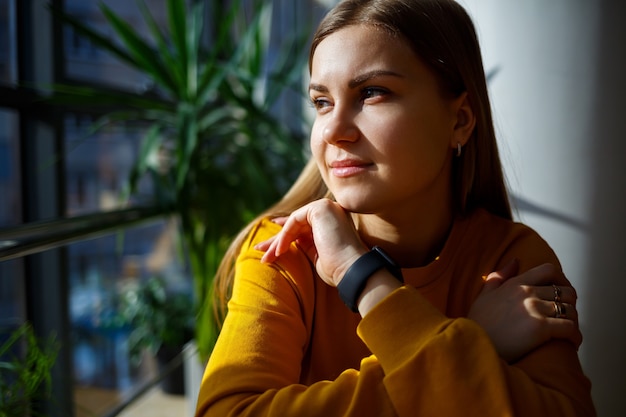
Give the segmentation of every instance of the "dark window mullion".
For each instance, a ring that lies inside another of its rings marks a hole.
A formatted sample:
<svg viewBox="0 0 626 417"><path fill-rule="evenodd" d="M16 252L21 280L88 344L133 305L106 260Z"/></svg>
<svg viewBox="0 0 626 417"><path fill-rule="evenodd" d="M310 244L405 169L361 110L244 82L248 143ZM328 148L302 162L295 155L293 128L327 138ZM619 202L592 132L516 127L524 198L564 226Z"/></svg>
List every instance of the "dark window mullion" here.
<svg viewBox="0 0 626 417"><path fill-rule="evenodd" d="M63 248L25 257L25 287L27 319L32 323L36 333L43 341L53 334L59 342L59 352L51 374L52 380L51 395L42 401L32 404L36 411L47 416L73 416L72 365L69 338L69 319L67 303L68 291L67 276L65 272ZM63 212L63 168L56 157L62 153L61 124L50 106L36 107L26 103L19 113L21 138L23 218L24 222L29 222L60 217ZM20 85L47 85L58 79L58 31L54 29L50 12L41 0L21 0L17 2L18 28L18 74Z"/></svg>

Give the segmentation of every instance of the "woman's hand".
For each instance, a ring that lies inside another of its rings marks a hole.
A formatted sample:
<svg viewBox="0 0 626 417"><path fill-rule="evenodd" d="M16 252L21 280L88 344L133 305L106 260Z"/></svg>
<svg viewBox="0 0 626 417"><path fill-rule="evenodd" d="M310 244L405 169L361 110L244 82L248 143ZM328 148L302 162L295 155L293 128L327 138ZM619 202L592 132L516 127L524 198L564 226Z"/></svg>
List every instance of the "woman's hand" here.
<svg viewBox="0 0 626 417"><path fill-rule="evenodd" d="M349 214L337 203L329 199L321 199L310 203L295 211L288 217L279 221L283 226L282 230L271 239L257 245L256 249L265 251L262 262L271 263L287 251L291 243L297 243L305 252L315 267L318 274L326 283L336 287L350 266L362 255L368 251L355 229Z"/></svg>
<svg viewBox="0 0 626 417"><path fill-rule="evenodd" d="M507 361L513 361L553 338L569 340L578 348L582 341L582 337L578 324L578 315L575 307L577 295L574 289L559 269L550 264L541 265L518 275L518 263L516 259L499 271L491 273L487 278L483 290L471 307L468 317L474 320L486 330L500 356Z"/></svg>

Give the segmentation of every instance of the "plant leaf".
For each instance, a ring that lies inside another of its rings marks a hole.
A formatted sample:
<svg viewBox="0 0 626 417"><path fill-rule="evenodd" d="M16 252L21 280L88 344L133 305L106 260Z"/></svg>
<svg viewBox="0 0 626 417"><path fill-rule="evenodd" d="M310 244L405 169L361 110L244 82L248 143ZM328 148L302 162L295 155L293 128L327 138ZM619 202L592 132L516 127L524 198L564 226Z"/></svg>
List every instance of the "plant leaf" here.
<svg viewBox="0 0 626 417"><path fill-rule="evenodd" d="M186 44L188 47L187 54L187 98L192 101L197 100L199 69L199 55L200 39L202 31L202 23L204 19L204 3L200 2L196 2L192 7L191 13L187 21Z"/></svg>
<svg viewBox="0 0 626 417"><path fill-rule="evenodd" d="M178 88L184 84L183 73L183 69L180 62L171 52L165 37L146 5L144 0L136 0L145 21L155 41L160 55L163 60L165 65L169 70L174 81Z"/></svg>
<svg viewBox="0 0 626 417"><path fill-rule="evenodd" d="M150 160L159 146L161 145L162 141L161 133L164 127L160 124L155 122L145 134L135 163L131 171L129 178L129 191L131 194L136 192L136 188L139 181L147 171L151 164Z"/></svg>
<svg viewBox="0 0 626 417"><path fill-rule="evenodd" d="M185 28L186 24L186 18L185 1L179 0L167 0L168 19L170 34L181 66L183 78L183 85L188 85L188 75L187 71L188 57L188 46L186 42L186 32Z"/></svg>
<svg viewBox="0 0 626 417"><path fill-rule="evenodd" d="M179 190L183 188L186 181L192 159L192 155L198 141L198 121L194 109L184 103L182 103L181 115L178 128L180 132L179 143L176 148L177 156L176 189Z"/></svg>
<svg viewBox="0 0 626 417"><path fill-rule="evenodd" d="M221 64L221 60L226 57L234 57L232 43L232 36L231 29L241 8L241 0L233 0L226 15L222 16L221 14L214 16L214 23L217 33L208 57L204 64L199 76L198 97L199 103L208 100L209 96L217 90L222 83L226 76L230 66Z"/></svg>
<svg viewBox="0 0 626 417"><path fill-rule="evenodd" d="M80 20L66 13L60 9L51 5L48 5L50 11L55 16L73 28L75 32L89 39L94 44L100 47L133 67L137 67L138 65L137 61L126 51L118 47L113 40L100 34L81 22Z"/></svg>
<svg viewBox="0 0 626 417"><path fill-rule="evenodd" d="M167 68L162 62L158 53L148 44L144 41L132 27L118 16L108 7L104 3L100 3L100 9L123 43L136 62L135 69L147 74L160 84L164 88L168 90L175 96L178 92L175 82Z"/></svg>

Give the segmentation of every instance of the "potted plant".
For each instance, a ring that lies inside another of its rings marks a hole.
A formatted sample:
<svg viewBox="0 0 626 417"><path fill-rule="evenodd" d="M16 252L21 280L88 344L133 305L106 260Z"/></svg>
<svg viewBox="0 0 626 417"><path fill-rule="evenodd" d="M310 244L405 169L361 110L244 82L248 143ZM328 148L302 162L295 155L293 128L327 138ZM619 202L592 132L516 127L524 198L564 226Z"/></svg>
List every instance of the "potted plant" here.
<svg viewBox="0 0 626 417"><path fill-rule="evenodd" d="M151 36L145 39L101 2L100 8L118 40L108 38L73 17L54 9L55 14L77 32L133 68L149 76L154 85L144 93L117 91L85 85L54 86L52 99L58 104L93 109L103 115L93 126L100 127L117 121L142 123L146 131L129 183L128 195L136 194L141 178L150 177L154 185L154 198L158 204L179 218L182 241L193 274L196 323L195 339L202 360L207 359L217 334L211 298L213 275L229 241L238 230L257 213L277 200L305 163L301 136L286 129L271 113L272 106L288 83L299 79L304 63L303 37L295 38L290 47L272 63L273 71L267 74L266 55L268 41L266 33L271 1L251 0L252 11L236 0L225 6L218 0L208 2L167 0L168 27L166 32L158 26L143 2L138 1ZM204 5L212 7L211 24L202 27L208 15ZM202 41L207 32L212 40L207 49Z"/></svg>
<svg viewBox="0 0 626 417"><path fill-rule="evenodd" d="M45 342L38 340L30 324L26 323L9 332L8 337L0 346L0 416L16 416L37 415L36 411L31 409L32 402L38 399L43 398L49 394L51 379L51 369L55 362L58 349L56 343L53 338ZM0 329L0 337L8 335Z"/></svg>
<svg viewBox="0 0 626 417"><path fill-rule="evenodd" d="M184 345L194 337L195 323L195 313L190 307L192 296L187 292L168 288L164 279L157 277L153 277L141 282L135 281L126 283L122 289L120 296L119 313L122 323L131 329L128 344L131 359L135 362L141 361L143 354L146 350L156 357L161 373L167 374L161 382L162 389L167 393L181 395L185 394L182 361L181 355Z"/></svg>

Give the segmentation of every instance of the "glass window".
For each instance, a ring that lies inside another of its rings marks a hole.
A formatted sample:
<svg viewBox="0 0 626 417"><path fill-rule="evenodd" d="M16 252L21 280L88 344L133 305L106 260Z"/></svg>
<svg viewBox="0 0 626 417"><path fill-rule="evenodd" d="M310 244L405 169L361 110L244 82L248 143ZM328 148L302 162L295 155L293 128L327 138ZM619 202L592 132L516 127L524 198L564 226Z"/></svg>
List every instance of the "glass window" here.
<svg viewBox="0 0 626 417"><path fill-rule="evenodd" d="M17 225L21 220L19 149L18 134L18 117L16 112L7 110L0 110L0 195L2 199L0 206L0 229ZM4 336L24 321L24 301L23 285L24 279L22 259L0 262L0 344ZM7 244L0 240L0 245Z"/></svg>
<svg viewBox="0 0 626 417"><path fill-rule="evenodd" d="M133 70L117 59L99 49L85 38L74 32L67 24L64 28L64 45L66 60L66 77L85 81L89 81L132 90L142 90L149 87L149 79L144 75ZM113 32L97 5L101 2L78 0L65 0L65 11L73 16L79 17L81 21L108 37L113 36ZM148 34L149 30L145 25L142 14L135 1L117 1L115 2L107 2L107 6L142 34ZM166 17L166 2L162 0L146 0L145 3L156 21L161 27L165 27Z"/></svg>
<svg viewBox="0 0 626 417"><path fill-rule="evenodd" d="M69 114L64 118L65 134L65 147L64 164L66 172L66 197L67 215L73 216L83 214L121 209L124 205L121 199L122 195L138 152L142 131L139 127L119 124L101 129L95 134L89 134L94 119L87 115ZM150 185L146 180L140 184L140 194L150 197ZM131 204L142 202L135 198Z"/></svg>
<svg viewBox="0 0 626 417"><path fill-rule="evenodd" d="M2 196L2 204L0 204L0 228L19 224L21 221L20 186L20 169L19 162L20 158L19 147L19 132L17 112L13 111L0 109L0 196Z"/></svg>
<svg viewBox="0 0 626 417"><path fill-rule="evenodd" d="M159 277L165 282L167 291L191 295L191 278L183 262L179 260L175 245L176 225L166 219L97 239L75 243L67 247L67 263L69 282L69 310L72 336L74 399L78 412L87 415L101 415L156 373L157 363L155 357L144 351L138 363L130 352L129 338L133 330L122 313L122 299L125 290ZM63 161L66 181L66 216L122 209L120 198L137 155L143 131L141 127L121 123L101 129L95 134L88 134L95 118L85 114L66 114L63 119L65 136ZM149 80L100 50L66 26L63 31L67 78L131 90L144 89ZM108 36L113 34L94 1L65 0L65 10ZM135 2L115 1L106 4L134 27L147 34L147 29L142 26L143 19ZM148 0L146 4L158 22L164 22L166 3L161 0ZM140 194L150 196L151 184L147 180L139 185ZM144 203L135 198L133 203Z"/></svg>
<svg viewBox="0 0 626 417"><path fill-rule="evenodd" d="M23 281L24 283L23 263L22 259L17 259L0 262L0 345L1 343L3 329L13 329L20 325L25 320L24 290Z"/></svg>
<svg viewBox="0 0 626 417"><path fill-rule="evenodd" d="M15 0L0 0L0 83L7 84L14 84L16 80L17 69L16 60L16 29Z"/></svg>
<svg viewBox="0 0 626 417"><path fill-rule="evenodd" d="M181 293L191 296L191 282L187 271L178 260L174 243L176 223L160 220L147 225L126 230L121 236L115 234L92 240L75 243L68 246L68 274L70 282L69 308L71 327L74 370L74 387L76 408L86 415L101 415L134 390L156 375L157 363L155 357L148 351L143 351L139 358L130 355L129 336L133 330L124 316L122 299L124 292L154 277L162 278L166 291Z"/></svg>
<svg viewBox="0 0 626 417"><path fill-rule="evenodd" d="M25 322L25 303L23 261L22 259L15 259L0 263L0 347L8 339L17 328Z"/></svg>

